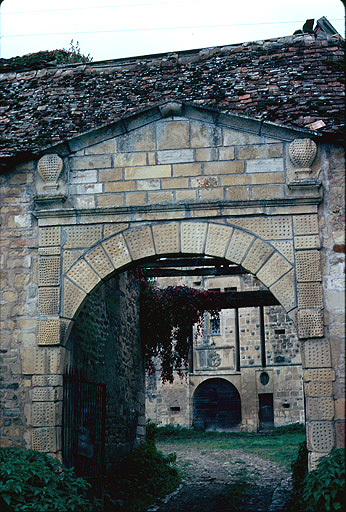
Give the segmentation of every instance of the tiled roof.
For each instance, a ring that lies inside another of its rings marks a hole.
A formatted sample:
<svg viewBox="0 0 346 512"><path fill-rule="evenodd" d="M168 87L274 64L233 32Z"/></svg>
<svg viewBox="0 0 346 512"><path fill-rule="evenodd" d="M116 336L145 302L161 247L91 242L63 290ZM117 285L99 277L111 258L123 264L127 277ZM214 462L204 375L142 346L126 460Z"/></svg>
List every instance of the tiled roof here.
<svg viewBox="0 0 346 512"><path fill-rule="evenodd" d="M93 63L80 64L12 72L3 72L0 76L0 158L3 162L17 155L29 155L43 148L114 121L138 110L170 100L178 100L215 108L223 112L241 114L268 120L289 126L303 127L321 119L325 124L321 131L337 140L342 138L344 118L344 91L343 42L342 38L310 35L304 34L275 39L207 49Z"/></svg>

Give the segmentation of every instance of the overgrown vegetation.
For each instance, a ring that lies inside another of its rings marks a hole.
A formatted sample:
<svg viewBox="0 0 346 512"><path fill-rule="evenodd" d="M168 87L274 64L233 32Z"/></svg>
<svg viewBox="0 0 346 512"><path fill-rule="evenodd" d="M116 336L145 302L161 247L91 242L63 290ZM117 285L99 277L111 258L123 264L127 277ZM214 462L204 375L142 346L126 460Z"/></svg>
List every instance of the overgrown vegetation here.
<svg viewBox="0 0 346 512"><path fill-rule="evenodd" d="M297 459L292 465L294 489L295 491L288 509L292 512L332 512L336 511L343 512L346 510L345 501L345 455L343 449L335 449L328 455L320 460L317 469L308 473L307 468L307 454L306 447L303 443L299 450Z"/></svg>
<svg viewBox="0 0 346 512"><path fill-rule="evenodd" d="M0 448L0 511L5 512L71 512L75 511L82 512L95 512L100 509L97 501L89 496L90 485L84 479L76 477L72 469L67 469L57 460L45 454L33 450L25 451L18 448Z"/></svg>
<svg viewBox="0 0 346 512"><path fill-rule="evenodd" d="M29 54L22 56L18 56L7 59L0 59L0 69L3 71L21 69L36 69L47 66L88 62L92 61L90 54L86 55L82 54L78 40L75 44L72 38L69 49L58 49L50 51L47 50Z"/></svg>
<svg viewBox="0 0 346 512"><path fill-rule="evenodd" d="M174 465L176 459L175 454L164 455L156 449L155 442L155 425L149 422L146 429L146 442L135 449L120 462L107 477L106 483L105 512L144 512L150 504L154 502L156 499L164 496L176 489L179 484L181 479L177 469Z"/></svg>
<svg viewBox="0 0 346 512"><path fill-rule="evenodd" d="M149 373L153 373L155 369L155 358L159 358L161 362L161 377L163 382L173 382L173 371L177 371L180 376L184 375L188 369L188 359L192 341L192 325L197 324L197 334L201 332L203 315L205 311L209 312L212 318L218 317L222 304L222 296L221 292L194 289L184 286L171 286L161 290L154 284L139 276L141 284L141 334Z"/></svg>
<svg viewBox="0 0 346 512"><path fill-rule="evenodd" d="M263 435L258 433L253 433L239 432L235 433L221 432L201 432L181 427L174 427L170 425L157 428L157 438L159 443L168 443L173 450L175 445L198 446L200 450L241 449L249 453L255 454L265 459L273 461L289 470L291 465L296 458L299 445L305 440L305 430L304 425L298 424L288 426L276 429L272 433Z"/></svg>

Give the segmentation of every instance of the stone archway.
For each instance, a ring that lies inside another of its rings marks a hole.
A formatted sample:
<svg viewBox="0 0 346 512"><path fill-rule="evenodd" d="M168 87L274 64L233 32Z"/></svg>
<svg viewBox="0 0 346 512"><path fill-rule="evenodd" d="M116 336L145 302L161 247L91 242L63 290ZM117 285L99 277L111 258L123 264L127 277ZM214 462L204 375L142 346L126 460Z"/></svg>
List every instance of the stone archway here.
<svg viewBox="0 0 346 512"><path fill-rule="evenodd" d="M51 373L56 375L46 381L48 387L54 378L58 384L65 362L65 350L63 346L68 336L75 317L88 294L113 274L125 270L143 259L169 255L196 254L224 257L230 261L241 265L265 284L276 297L297 325L301 346L304 374L307 415L307 434L311 465L334 445L333 422L333 373L331 369L329 342L323 338L323 323L321 311L317 306L322 294L319 276L319 251L299 251L291 261L279 250L280 244L275 245L265 240L249 228L251 223L243 227L231 220L218 223L209 219L193 221L153 222L119 229L115 224L112 234L102 228L102 224L68 227L42 227L41 243L48 248L47 255L41 256L40 271L42 288L39 288L39 300L46 312L50 311L50 293L60 291L60 314L40 319L38 331L38 348L22 349L23 373L34 374L33 382L41 382L41 374ZM55 453L59 448L59 404L53 402L49 406L49 394L44 408L50 419L45 418L41 427L41 404L33 404L33 448ZM62 237L66 239L62 250L63 274L60 268L60 257L49 254L49 246L61 241ZM86 249L78 251L70 247L77 230ZM53 283L61 286L52 288L46 286ZM295 221L299 230L299 218Z"/></svg>

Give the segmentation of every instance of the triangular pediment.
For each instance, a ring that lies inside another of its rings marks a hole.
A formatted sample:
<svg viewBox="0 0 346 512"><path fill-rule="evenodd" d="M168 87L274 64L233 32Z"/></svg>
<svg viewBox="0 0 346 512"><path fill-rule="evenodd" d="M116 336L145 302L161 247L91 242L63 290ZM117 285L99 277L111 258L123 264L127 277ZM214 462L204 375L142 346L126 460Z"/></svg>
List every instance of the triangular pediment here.
<svg viewBox="0 0 346 512"><path fill-rule="evenodd" d="M215 109L184 102L168 102L122 117L114 122L73 137L63 142L46 148L36 155L39 157L44 154L54 152L63 157L97 144L102 143L115 137L122 136L156 123L172 119L184 119L222 127L229 131L229 136L239 140L241 144L255 144L275 139L281 141L291 141L298 138L318 138L321 134L315 131L288 126L264 120L231 113L224 113Z"/></svg>

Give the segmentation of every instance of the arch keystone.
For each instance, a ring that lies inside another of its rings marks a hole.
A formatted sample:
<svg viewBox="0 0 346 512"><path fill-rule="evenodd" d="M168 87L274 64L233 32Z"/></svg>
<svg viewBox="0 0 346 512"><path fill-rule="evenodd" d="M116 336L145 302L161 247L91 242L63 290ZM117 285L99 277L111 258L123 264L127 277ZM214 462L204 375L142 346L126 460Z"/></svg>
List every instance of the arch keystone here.
<svg viewBox="0 0 346 512"><path fill-rule="evenodd" d="M157 254L162 254L179 253L180 251L179 223L175 222L164 224L153 225L152 229L156 251Z"/></svg>
<svg viewBox="0 0 346 512"><path fill-rule="evenodd" d="M232 234L233 228L220 224L210 223L208 227L206 246L205 253L212 256L224 257Z"/></svg>
<svg viewBox="0 0 346 512"><path fill-rule="evenodd" d="M183 253L196 253L203 254L205 246L206 236L208 224L199 222L188 222L182 223L181 230L181 249Z"/></svg>

